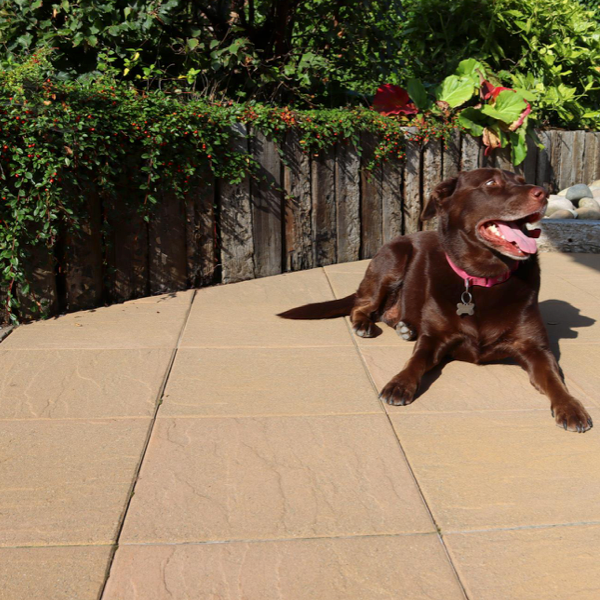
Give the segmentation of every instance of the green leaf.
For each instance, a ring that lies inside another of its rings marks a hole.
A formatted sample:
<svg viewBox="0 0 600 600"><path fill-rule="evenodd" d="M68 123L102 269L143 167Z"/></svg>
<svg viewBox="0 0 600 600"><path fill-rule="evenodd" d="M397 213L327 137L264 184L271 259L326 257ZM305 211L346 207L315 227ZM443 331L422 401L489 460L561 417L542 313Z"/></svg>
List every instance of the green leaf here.
<svg viewBox="0 0 600 600"><path fill-rule="evenodd" d="M407 90L410 97L418 108L423 111L430 110L432 105L432 102L425 89L421 81L413 78L408 81Z"/></svg>
<svg viewBox="0 0 600 600"><path fill-rule="evenodd" d="M467 77L470 79L474 80L475 84L479 84L479 71L485 78L486 74L485 69L482 63L472 58L460 62L454 74L460 77Z"/></svg>
<svg viewBox="0 0 600 600"><path fill-rule="evenodd" d="M520 129L519 132L510 132L511 150L511 157L513 165L517 166L523 162L527 154L526 133L525 129Z"/></svg>
<svg viewBox="0 0 600 600"><path fill-rule="evenodd" d="M190 50L192 50L196 47L197 47L199 43L198 39L195 38L191 38L187 40L187 45Z"/></svg>
<svg viewBox="0 0 600 600"><path fill-rule="evenodd" d="M460 112L458 119L459 124L467 129L475 136L481 136L487 120L486 116L482 114L480 110L470 107Z"/></svg>
<svg viewBox="0 0 600 600"><path fill-rule="evenodd" d="M466 77L459 77L454 75L445 78L440 88L438 87L437 100L447 102L452 108L456 108L471 99L475 90L475 86L472 80Z"/></svg>
<svg viewBox="0 0 600 600"><path fill-rule="evenodd" d="M495 119L502 121L507 124L510 124L517 120L526 107L525 101L519 94L509 90L505 90L499 94L494 105L485 105L482 109L483 113Z"/></svg>

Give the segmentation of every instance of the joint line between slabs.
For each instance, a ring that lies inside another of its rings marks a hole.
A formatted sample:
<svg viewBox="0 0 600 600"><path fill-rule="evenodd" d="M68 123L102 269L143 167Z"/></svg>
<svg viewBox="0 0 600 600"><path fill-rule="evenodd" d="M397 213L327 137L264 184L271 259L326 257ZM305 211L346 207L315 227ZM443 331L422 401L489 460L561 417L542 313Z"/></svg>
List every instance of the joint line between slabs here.
<svg viewBox="0 0 600 600"><path fill-rule="evenodd" d="M380 398L376 385L372 377L358 343L355 338L348 318L344 317L345 322L355 348L358 354L364 370L371 385L382 407L391 430L419 493L422 501L437 531L437 535L445 555L461 591L465 599L470 600L465 587L453 562L438 524L427 501L400 440L394 428L389 414ZM334 288L325 269L323 269L330 287L335 298L337 298Z"/></svg>
<svg viewBox="0 0 600 600"><path fill-rule="evenodd" d="M195 288L192 297L184 318L180 331L162 382L157 393L154 413L151 419L150 425L140 459L136 470L134 474L132 486L129 491L129 495L119 523L116 538L106 569L104 581L98 596L99 600L103 598L108 581L110 577L115 555L118 548L123 528L135 491L141 469L146 455L156 422L158 413L161 405L164 393L186 328L197 293Z"/></svg>

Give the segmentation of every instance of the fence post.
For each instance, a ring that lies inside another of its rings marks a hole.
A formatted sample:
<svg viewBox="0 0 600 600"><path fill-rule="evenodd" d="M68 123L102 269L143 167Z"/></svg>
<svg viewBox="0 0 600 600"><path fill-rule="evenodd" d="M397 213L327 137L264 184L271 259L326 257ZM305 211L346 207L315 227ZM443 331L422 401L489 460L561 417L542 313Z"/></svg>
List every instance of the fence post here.
<svg viewBox="0 0 600 600"><path fill-rule="evenodd" d="M255 274L252 217L250 197L250 184L249 177L245 177L239 184L231 184L225 181L221 181L220 194L221 258L223 283L235 282L254 278ZM235 136L232 142L232 149L237 152L248 153L248 143L246 127L242 123L237 123L231 127Z"/></svg>
<svg viewBox="0 0 600 600"><path fill-rule="evenodd" d="M335 179L335 189L337 221L337 262L349 262L358 260L360 255L361 239L360 190L360 159L355 146L348 143L337 142L336 146Z"/></svg>

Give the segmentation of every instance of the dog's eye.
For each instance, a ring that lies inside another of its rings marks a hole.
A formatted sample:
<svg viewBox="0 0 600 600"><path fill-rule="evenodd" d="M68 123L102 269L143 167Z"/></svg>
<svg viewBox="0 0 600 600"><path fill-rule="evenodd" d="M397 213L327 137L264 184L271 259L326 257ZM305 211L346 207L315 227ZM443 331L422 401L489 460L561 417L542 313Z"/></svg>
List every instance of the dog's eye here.
<svg viewBox="0 0 600 600"><path fill-rule="evenodd" d="M497 185L497 183L493 178L485 183L486 186L492 186Z"/></svg>

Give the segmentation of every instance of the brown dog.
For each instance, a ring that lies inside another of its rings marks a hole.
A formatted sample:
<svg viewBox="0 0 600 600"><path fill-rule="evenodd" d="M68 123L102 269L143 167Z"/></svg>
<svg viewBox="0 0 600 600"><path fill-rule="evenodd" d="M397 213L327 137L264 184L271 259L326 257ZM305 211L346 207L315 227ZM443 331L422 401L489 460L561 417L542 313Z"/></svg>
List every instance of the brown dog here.
<svg viewBox="0 0 600 600"><path fill-rule="evenodd" d="M382 248L372 260L356 293L340 300L307 305L287 311L278 316L293 319L319 319L349 315L355 332L362 337L375 337L380 331L374 322L382 321L395 329L405 339L417 339L413 353L403 370L381 390L381 396L388 404L405 405L412 403L423 374L447 357L477 364L512 357L526 370L534 387L548 396L557 424L570 431L584 432L592 427L592 420L580 402L571 395L564 384L557 362L550 349L548 337L538 306L540 275L535 238L541 233L526 226L542 218L547 204L547 194L543 188L527 184L522 177L497 169L478 169L439 183L423 210L421 220L439 216L438 231L429 231L398 237Z"/></svg>

